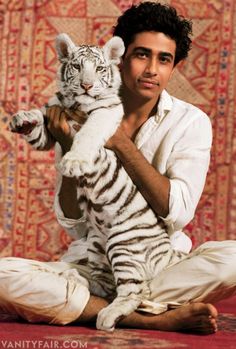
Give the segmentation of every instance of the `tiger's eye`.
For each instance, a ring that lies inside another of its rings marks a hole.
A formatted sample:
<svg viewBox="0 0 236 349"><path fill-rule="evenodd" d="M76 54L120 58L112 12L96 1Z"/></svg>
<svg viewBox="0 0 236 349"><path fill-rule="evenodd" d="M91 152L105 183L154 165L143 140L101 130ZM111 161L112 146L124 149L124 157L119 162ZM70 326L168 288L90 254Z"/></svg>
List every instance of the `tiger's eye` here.
<svg viewBox="0 0 236 349"><path fill-rule="evenodd" d="M73 67L79 71L80 71L80 65L78 64L73 64Z"/></svg>
<svg viewBox="0 0 236 349"><path fill-rule="evenodd" d="M103 66L98 66L96 69L96 71L103 71L104 67L103 69Z"/></svg>

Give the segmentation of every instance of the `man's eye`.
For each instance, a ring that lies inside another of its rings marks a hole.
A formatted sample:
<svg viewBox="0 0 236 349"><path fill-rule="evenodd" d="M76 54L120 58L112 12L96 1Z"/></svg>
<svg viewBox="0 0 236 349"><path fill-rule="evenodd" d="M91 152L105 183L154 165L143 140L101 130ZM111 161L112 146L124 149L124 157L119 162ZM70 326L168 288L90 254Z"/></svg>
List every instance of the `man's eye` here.
<svg viewBox="0 0 236 349"><path fill-rule="evenodd" d="M73 67L79 71L80 71L80 65L78 64L73 64Z"/></svg>
<svg viewBox="0 0 236 349"><path fill-rule="evenodd" d="M143 52L137 52L136 55L137 57L142 58L146 58L148 56L147 53Z"/></svg>
<svg viewBox="0 0 236 349"><path fill-rule="evenodd" d="M168 57L161 57L160 60L161 63L170 63L171 61L172 60Z"/></svg>

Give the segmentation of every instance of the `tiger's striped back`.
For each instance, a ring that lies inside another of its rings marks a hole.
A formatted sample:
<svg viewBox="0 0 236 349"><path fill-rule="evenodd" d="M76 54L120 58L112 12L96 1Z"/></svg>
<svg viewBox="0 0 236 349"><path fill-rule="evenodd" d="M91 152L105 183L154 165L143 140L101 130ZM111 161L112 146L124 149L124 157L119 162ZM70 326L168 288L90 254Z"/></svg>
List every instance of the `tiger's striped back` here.
<svg viewBox="0 0 236 349"><path fill-rule="evenodd" d="M104 274L101 282L99 281L102 264L104 270L110 269L115 277L115 284L120 286L135 283L145 283L149 281L154 277L165 267L169 264L179 259L182 255L172 249L169 237L165 228L163 221L157 217L130 178L119 160L112 151L104 148L100 150L99 155L94 164L92 173L86 174L78 179L79 204L82 210L86 213L86 217L93 228L88 236L89 247L88 256L88 263L92 263L92 274L96 277L99 284L99 290L103 289L103 293L97 293L96 288L92 290L96 295L105 296L112 292L110 275L107 279L107 285L104 281ZM104 254L108 257L104 260Z"/></svg>

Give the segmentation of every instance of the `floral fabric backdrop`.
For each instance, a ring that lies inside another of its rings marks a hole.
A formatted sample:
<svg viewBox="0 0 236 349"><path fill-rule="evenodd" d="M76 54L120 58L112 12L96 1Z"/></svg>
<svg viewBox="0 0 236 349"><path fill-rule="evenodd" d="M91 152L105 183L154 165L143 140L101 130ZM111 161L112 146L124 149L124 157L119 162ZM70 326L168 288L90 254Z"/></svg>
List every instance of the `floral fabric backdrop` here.
<svg viewBox="0 0 236 349"><path fill-rule="evenodd" d="M56 91L55 76L58 64L54 44L55 36L61 32L66 32L79 44L85 43L102 44L111 36L111 29L118 16L133 3L139 1L123 0L5 0L0 2L0 256L16 256L46 260L57 260L71 240L56 221L52 208L55 177L53 150L48 152L38 152L29 147L20 136L10 133L6 128L11 115L19 109L27 109L41 105ZM193 47L188 61L178 67L169 85L169 91L179 97L202 108L209 116L212 123L214 135L211 164L204 192L194 219L185 229L192 239L195 247L206 240L236 239L236 113L235 109L236 95L235 61L236 57L236 0L170 0L161 2L175 6L179 12L192 20L194 29L193 38Z"/></svg>

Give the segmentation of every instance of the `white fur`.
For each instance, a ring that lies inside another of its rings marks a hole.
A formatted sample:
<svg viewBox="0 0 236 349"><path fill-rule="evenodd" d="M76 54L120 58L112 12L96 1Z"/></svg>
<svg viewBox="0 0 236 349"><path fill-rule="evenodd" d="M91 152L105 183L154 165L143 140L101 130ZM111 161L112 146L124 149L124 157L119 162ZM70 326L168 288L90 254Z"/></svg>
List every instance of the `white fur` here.
<svg viewBox="0 0 236 349"><path fill-rule="evenodd" d="M149 297L148 281L155 277L170 261L178 260L182 257L172 250L167 232L160 226L159 221L155 214L148 206L146 202L113 152L103 147L107 141L114 133L121 122L124 112L118 93L121 81L119 71L117 66L124 51L122 39L113 37L102 49L105 66L111 64L114 80L111 88L103 84L92 53L85 49L88 54L83 61L78 58L78 62L83 64L83 69L72 65L73 57L82 52L65 33L57 36L56 45L59 59L63 65L70 64L72 74L69 81L60 79L60 69L58 75L60 93L64 96L63 106L70 107L77 101L80 105L80 109L88 114L87 120L80 130L75 136L71 150L63 157L59 167L64 175L78 177L78 183L84 179L89 186L78 184L77 191L78 200L84 196L86 199L80 203L80 208L85 214L87 221L87 240L88 248L87 253L88 265L91 269L90 291L94 294L103 297L113 297L113 302L99 312L97 319L97 329L112 331L121 316L125 316L136 310L140 303ZM13 116L10 126L13 131L17 131L25 122L37 122L31 134L25 136L26 140L31 141L40 138L39 142L33 145L37 148L45 143L47 139L47 130L43 122L45 111L35 110L27 112L20 112ZM49 101L49 105L57 104L62 105L60 100L55 96ZM84 250L78 252L78 264L81 257L86 258ZM86 84L90 86L86 94L82 85ZM106 186L110 181L112 185L106 191ZM94 162L98 155L100 161ZM114 270L117 262L119 268ZM90 202L90 210L87 208Z"/></svg>
<svg viewBox="0 0 236 349"><path fill-rule="evenodd" d="M59 166L63 175L68 176L79 176L87 172L91 171L91 166L101 148L115 132L121 121L124 113L122 104L118 96L118 91L121 81L117 66L124 51L124 45L122 41L119 37L114 37L107 42L103 48L104 54L108 60L107 64L113 64L113 73L115 77L112 89L106 89L99 87L99 80L97 77L96 67L93 62L88 58L85 62L80 78L81 84L88 84L93 86L88 92L89 96L84 94L75 98L81 105L80 107L82 111L87 112L96 109L96 111L92 112L85 124L75 136L71 150L65 154ZM70 40L64 36L60 38L60 45L67 54L71 46ZM97 92L96 89L99 89L99 97L95 98ZM68 44L68 50L64 49ZM59 51L62 56L61 47ZM107 110L103 108L108 108Z"/></svg>
<svg viewBox="0 0 236 349"><path fill-rule="evenodd" d="M93 162L98 154L99 149L102 147L115 132L122 118L123 114L123 108L121 104L119 106L106 110L102 109L92 113L87 121L80 131L75 135L72 147L70 151L66 153L61 162L59 166L63 175L68 176L79 176L84 173L91 172L91 166L93 166Z"/></svg>

